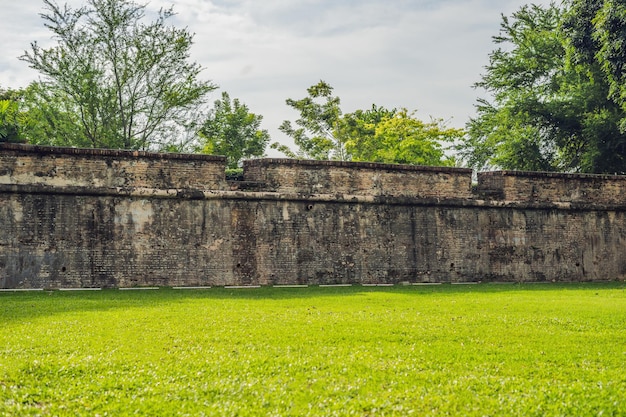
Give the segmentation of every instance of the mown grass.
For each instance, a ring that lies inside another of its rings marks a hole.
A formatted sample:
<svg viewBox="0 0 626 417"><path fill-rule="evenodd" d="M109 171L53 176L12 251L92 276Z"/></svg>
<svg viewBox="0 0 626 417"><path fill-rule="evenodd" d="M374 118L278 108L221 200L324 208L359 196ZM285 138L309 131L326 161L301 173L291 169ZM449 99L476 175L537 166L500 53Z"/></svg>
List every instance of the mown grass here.
<svg viewBox="0 0 626 417"><path fill-rule="evenodd" d="M0 415L118 416L217 415L223 416L382 415L492 415L557 416L626 415L626 294L623 283L599 284L496 285L372 288L331 288L180 291L168 290L126 292L113 290L98 292L0 293Z"/></svg>

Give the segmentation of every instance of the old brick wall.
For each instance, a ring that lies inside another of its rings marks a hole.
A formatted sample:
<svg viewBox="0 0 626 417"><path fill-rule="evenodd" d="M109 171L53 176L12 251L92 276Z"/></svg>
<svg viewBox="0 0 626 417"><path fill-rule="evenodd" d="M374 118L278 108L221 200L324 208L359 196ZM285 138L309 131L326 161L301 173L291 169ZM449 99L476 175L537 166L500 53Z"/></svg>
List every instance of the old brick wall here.
<svg viewBox="0 0 626 417"><path fill-rule="evenodd" d="M86 149L43 147L4 143L0 145L0 184L33 185L52 187L115 188L191 189L226 189L226 184L223 167L224 158L205 155L187 155L160 153L134 152L123 152L105 149Z"/></svg>
<svg viewBox="0 0 626 417"><path fill-rule="evenodd" d="M427 198L471 198L471 169L367 163L324 161L307 161L287 159L258 159L245 161L246 179L265 184L265 188L274 192L302 194L307 195L315 194L389 196L403 196Z"/></svg>
<svg viewBox="0 0 626 417"><path fill-rule="evenodd" d="M0 144L0 288L29 288L303 284L496 281L566 281L626 279L626 177L504 172L480 174L476 191L472 192L471 171L465 169L398 166L375 164L281 160L255 160L246 162L244 181L227 184L224 178L225 158L190 155L138 153L106 150L84 150Z"/></svg>
<svg viewBox="0 0 626 417"><path fill-rule="evenodd" d="M560 203L564 206L588 208L593 205L604 207L619 206L626 204L626 177L614 175L597 175L529 172L519 171L497 171L495 172L484 172L478 174L480 192L507 201L526 203L542 202L546 203L555 202Z"/></svg>

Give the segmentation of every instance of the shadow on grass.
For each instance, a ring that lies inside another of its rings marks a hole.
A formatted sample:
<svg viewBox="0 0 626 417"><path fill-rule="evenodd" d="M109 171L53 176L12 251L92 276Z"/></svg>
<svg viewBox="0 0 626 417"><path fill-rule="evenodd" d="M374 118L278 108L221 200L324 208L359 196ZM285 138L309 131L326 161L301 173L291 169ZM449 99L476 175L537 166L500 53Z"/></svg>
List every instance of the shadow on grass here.
<svg viewBox="0 0 626 417"><path fill-rule="evenodd" d="M374 293L396 294L414 296L474 294L517 292L559 292L577 290L586 290L590 291L619 289L624 290L626 286L625 282L593 282L578 283L498 284L454 285L450 284L418 286L368 287L362 286L340 287L277 288L271 287L236 289L216 287L208 289L192 289L178 290L167 288L152 290L123 291L115 289L107 289L100 291L56 291L28 292L0 292L0 326L15 322L27 321L42 316L80 312L107 311L117 309L123 309L159 307L169 304L185 302L191 300L233 300L258 301L316 299L322 297L345 297L348 302L351 297Z"/></svg>

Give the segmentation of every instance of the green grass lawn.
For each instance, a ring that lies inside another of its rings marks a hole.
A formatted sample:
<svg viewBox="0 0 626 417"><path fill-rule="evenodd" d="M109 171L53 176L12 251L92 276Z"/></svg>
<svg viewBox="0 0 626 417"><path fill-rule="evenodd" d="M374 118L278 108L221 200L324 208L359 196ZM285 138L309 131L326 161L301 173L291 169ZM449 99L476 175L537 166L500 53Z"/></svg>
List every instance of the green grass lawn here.
<svg viewBox="0 0 626 417"><path fill-rule="evenodd" d="M0 415L119 416L129 415L320 416L340 415L377 416L387 415L538 416L626 416L626 294L623 283L596 284L492 285L372 288L368 287L285 289L281 288L135 291L0 293Z"/></svg>

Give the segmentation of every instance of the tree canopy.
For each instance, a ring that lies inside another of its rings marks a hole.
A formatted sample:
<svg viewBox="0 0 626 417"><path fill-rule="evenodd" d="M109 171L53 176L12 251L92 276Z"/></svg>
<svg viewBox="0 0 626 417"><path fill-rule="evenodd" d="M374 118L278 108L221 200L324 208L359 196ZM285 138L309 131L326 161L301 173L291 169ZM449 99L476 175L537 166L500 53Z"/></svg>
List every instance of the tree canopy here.
<svg viewBox="0 0 626 417"><path fill-rule="evenodd" d="M50 131L57 131L65 126L55 124L46 117L38 119L42 132L29 132L31 142L80 146L134 149L162 149L172 145L173 140L183 141L184 133L194 129L199 106L203 104L205 95L216 87L209 82L199 80L200 66L189 61L189 51L192 44L192 35L186 30L167 25L167 21L173 14L172 9L160 10L155 21L145 23L145 5L128 0L87 0L87 6L72 10L68 5L61 7L51 0L44 0L45 12L41 14L46 26L53 34L57 46L46 49L34 42L21 58L43 75L43 81L34 86L30 100L26 100L26 110L33 111L38 108L57 110L72 123L70 130L79 130L76 136L65 130L62 134L49 136Z"/></svg>
<svg viewBox="0 0 626 417"><path fill-rule="evenodd" d="M237 168L242 159L262 156L270 139L268 132L259 128L263 117L250 112L248 107L237 99L231 100L228 93L223 92L221 100L215 101L214 106L207 117L199 132L201 145L197 150L201 153L227 156L228 168Z"/></svg>
<svg viewBox="0 0 626 417"><path fill-rule="evenodd" d="M415 112L410 112L404 108L397 110L388 110L374 106L372 110L364 112L360 111L347 115L345 122L352 124L355 119L362 128L358 130L350 130L347 135L346 148L354 161L366 161L373 162L439 166L453 166L455 162L454 158L446 155L446 144L449 146L464 135L462 129L447 128L442 120L432 120L428 122L424 122L414 117Z"/></svg>
<svg viewBox="0 0 626 417"><path fill-rule="evenodd" d="M291 137L300 150L294 154L288 147L277 144L271 145L291 157L299 157L313 159L324 159L347 160L344 140L340 133L340 123L342 114L339 97L333 96L333 88L323 80L307 89L308 96L299 100L287 99L286 104L299 112L301 116L296 121L295 128L290 121L285 120L279 128L282 132Z"/></svg>
<svg viewBox="0 0 626 417"><path fill-rule="evenodd" d="M484 89L492 99L478 99L477 116L468 122L466 139L458 148L461 156L472 166L478 169L493 167L508 169L608 173L626 173L626 136L619 125L624 116L624 109L619 99L617 83L612 80L598 42L602 39L596 27L601 24L601 10L619 11L619 7L608 1L604 2L581 0L559 6L552 4L548 6L525 5L510 17L503 16L500 33L493 38L497 48L489 55L489 64L476 87Z"/></svg>
<svg viewBox="0 0 626 417"><path fill-rule="evenodd" d="M290 157L317 159L327 159L427 165L453 165L455 160L445 154L445 143L450 143L462 137L463 131L459 129L448 129L442 120L433 120L427 123L415 118L415 112L410 112L406 109L388 109L374 105L370 109L344 114L340 106L340 98L332 95L333 89L328 83L321 81L308 89L309 96L299 100L288 99L287 104L300 112L300 117L296 122L297 128L289 121L283 122L280 129L293 139L299 150L294 152L286 146L275 143L271 146L281 151Z"/></svg>
<svg viewBox="0 0 626 417"><path fill-rule="evenodd" d="M22 123L20 109L20 102L22 94L23 94L21 90L0 90L0 142L18 142L22 140L22 136L21 127Z"/></svg>
<svg viewBox="0 0 626 417"><path fill-rule="evenodd" d="M38 82L34 82L24 89L2 91L0 95L0 141L25 142L36 144L63 146L80 146L85 142L77 126L79 122L71 104L66 100L64 95L57 95L55 90L47 90L43 84Z"/></svg>

